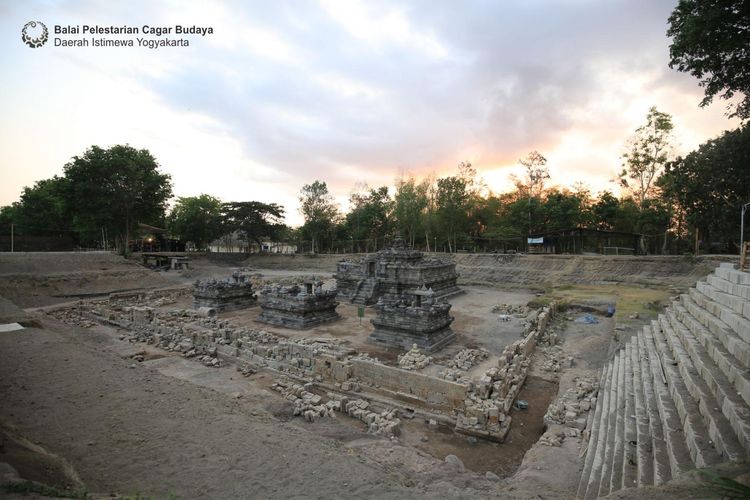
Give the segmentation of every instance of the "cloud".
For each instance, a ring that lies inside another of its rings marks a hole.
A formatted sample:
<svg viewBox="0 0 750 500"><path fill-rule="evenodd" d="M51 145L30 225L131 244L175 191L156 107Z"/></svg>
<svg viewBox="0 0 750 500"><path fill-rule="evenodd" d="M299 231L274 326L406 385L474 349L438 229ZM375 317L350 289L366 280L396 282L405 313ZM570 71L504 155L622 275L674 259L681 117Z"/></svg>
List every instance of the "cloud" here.
<svg viewBox="0 0 750 500"><path fill-rule="evenodd" d="M296 213L296 195L303 184L319 179L327 182L335 195L344 199L357 181L374 186L392 183L399 171L452 173L460 160L471 160L499 191L520 157L535 148L547 156L554 183L569 184L581 178L602 189L619 165L622 146L653 104L674 115L679 139L688 148L736 124L724 118L720 104L709 109L697 109L702 93L694 79L668 69L667 17L674 6L674 0L564 1L398 1L240 2L137 1L129 5L84 1L60 3L30 2L33 6L0 10L0 28L12 31L30 14L59 23L144 24L161 25L184 24L214 27L214 35L194 39L186 50L75 51L34 53L51 61L56 88L34 78L20 83L9 77L20 74L40 75L41 69L19 43L10 45L0 88L11 99L25 95L27 117L18 118L19 107L6 106L4 116L20 119L23 147L30 148L31 117L44 116L47 122L41 130L52 153L25 151L32 164L70 155L71 145L139 140L139 145L159 152L163 165L171 165L177 195L205 192L224 198L268 196L287 205L287 214ZM42 103L28 99L28 93L46 94L56 112L47 114ZM11 149L0 154L2 169L25 154ZM36 174L51 170L36 166Z"/></svg>

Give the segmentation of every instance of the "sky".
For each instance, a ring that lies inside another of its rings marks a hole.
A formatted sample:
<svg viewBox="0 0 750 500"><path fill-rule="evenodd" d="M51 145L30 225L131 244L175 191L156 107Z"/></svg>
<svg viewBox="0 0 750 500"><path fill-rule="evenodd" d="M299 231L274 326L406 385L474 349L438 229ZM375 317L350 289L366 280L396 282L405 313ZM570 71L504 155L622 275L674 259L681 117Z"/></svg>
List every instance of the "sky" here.
<svg viewBox="0 0 750 500"><path fill-rule="evenodd" d="M651 105L673 116L675 154L683 154L740 123L726 118L725 102L699 108L703 92L695 78L668 68L667 19L677 0L412 0L200 1L0 0L0 207L18 200L23 187L62 173L64 164L90 147L124 144L148 149L171 176L176 197L210 194L226 201L259 201L284 205L289 225L301 225L298 197L302 185L323 180L344 209L355 185L393 186L399 176L455 175L459 162L470 161L493 192L511 190L510 174L523 175L518 161L534 149L547 157L551 183L566 188L583 181L592 191L613 190L628 137L642 124ZM54 34L54 26L135 26L140 35ZM40 21L49 28L49 40L40 48L30 48L21 41L21 30L28 21ZM134 47L55 47L55 40L87 39L134 40ZM190 46L148 48L137 45L137 39L187 39ZM175 26L212 27L213 34L175 35ZM172 35L143 35L142 26L172 27Z"/></svg>

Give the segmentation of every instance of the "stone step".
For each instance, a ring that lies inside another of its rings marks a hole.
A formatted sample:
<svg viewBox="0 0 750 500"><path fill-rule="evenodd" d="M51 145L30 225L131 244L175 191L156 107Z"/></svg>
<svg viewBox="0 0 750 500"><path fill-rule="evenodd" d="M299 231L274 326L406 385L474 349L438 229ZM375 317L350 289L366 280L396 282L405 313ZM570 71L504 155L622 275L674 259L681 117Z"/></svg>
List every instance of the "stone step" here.
<svg viewBox="0 0 750 500"><path fill-rule="evenodd" d="M636 428L636 447L637 481L638 487L646 486L654 484L654 465L653 442L649 424L647 403L644 388L639 345L638 336L631 337L631 362L633 369L633 383L635 400Z"/></svg>
<svg viewBox="0 0 750 500"><path fill-rule="evenodd" d="M636 401L634 385L633 350L632 342L628 342L625 346L625 374L624 385L625 397L624 420L623 458L622 479L621 488L628 488L638 486L637 476L638 476L636 449L638 441L635 409L636 405Z"/></svg>
<svg viewBox="0 0 750 500"><path fill-rule="evenodd" d="M722 263L719 267L715 269L715 274L720 277L735 284L750 285L750 273L735 269L734 264L726 263Z"/></svg>
<svg viewBox="0 0 750 500"><path fill-rule="evenodd" d="M684 434L694 464L699 468L729 460L736 460L744 455L743 451L726 419L721 412L719 406L709 388L695 370L692 359L685 351L676 333L665 315L660 315L658 321L660 328L654 328L654 339L662 357L662 361L669 380L670 391L683 423Z"/></svg>
<svg viewBox="0 0 750 500"><path fill-rule="evenodd" d="M660 362L660 357L655 343L653 330L655 321L650 328L645 326L643 331L644 337L642 346L649 354L649 363L653 379L653 387L658 413L662 428L662 436L667 454L670 477L674 477L694 468L687 445L680 416L676 408L667 384L664 380L666 378ZM661 464L657 463L654 465L658 468Z"/></svg>
<svg viewBox="0 0 750 500"><path fill-rule="evenodd" d="M744 297L725 293L707 281L696 283L696 288L703 294L708 296L713 300L729 309L739 317L739 325L744 327L750 332L750 310L748 301Z"/></svg>
<svg viewBox="0 0 750 500"><path fill-rule="evenodd" d="M750 370L737 358L750 356L750 347L738 338L721 340L696 319L679 301L672 305L672 312L681 323L689 330L692 335L703 347L708 356L713 360L715 364L724 374L746 403L750 405ZM705 366L711 366L711 363L704 363ZM732 350L727 349L726 345L730 346ZM734 355L735 351L739 356Z"/></svg>
<svg viewBox="0 0 750 500"><path fill-rule="evenodd" d="M585 457L584 465L582 470L577 493L577 497L582 498L586 497L586 492L591 476L593 463L597 448L598 440L600 436L601 420L602 410L603 406L602 397L606 390L606 386L611 364L606 364L602 369L596 405L593 411L593 415L592 423L589 434L589 440Z"/></svg>
<svg viewBox="0 0 750 500"><path fill-rule="evenodd" d="M616 412L613 453L612 457L609 488L607 494L617 490L622 489L622 477L624 453L624 428L625 406L626 393L625 390L625 374L627 358L625 350L620 350L619 355L617 387Z"/></svg>
<svg viewBox="0 0 750 500"><path fill-rule="evenodd" d="M609 493L614 451L617 436L615 431L617 416L617 401L619 389L618 380L619 382L620 353L618 350L613 361L612 383L609 392L608 418L606 438L601 473L601 479L598 490L597 497L605 496Z"/></svg>
<svg viewBox="0 0 750 500"><path fill-rule="evenodd" d="M718 295L717 291L705 282L698 282L695 288L690 289L690 295L699 305L722 321L746 342L750 342L750 320L739 315L729 307L717 301ZM700 296L704 297L702 304L700 301Z"/></svg>
<svg viewBox="0 0 750 500"><path fill-rule="evenodd" d="M731 364L732 356L726 351L721 352L722 346L714 346L714 356L709 355L708 351L697 337L679 318L679 303L667 312L667 318L675 333L680 339L680 346L691 361L692 370L682 370L683 376L694 398L699 399L701 403L701 411L707 418L718 408L724 418L720 418L714 423L717 427L716 432L726 433L725 424L730 429L739 449L722 444L726 440L712 433L711 438L717 443L717 447L731 461L743 460L750 451L750 409L747 404L746 395L748 386L747 373L739 374L740 367ZM734 383L727 377L726 372L713 361L715 357L721 358L730 367L726 370L738 378ZM745 391L738 391L738 384ZM703 396L708 392L711 398Z"/></svg>
<svg viewBox="0 0 750 500"><path fill-rule="evenodd" d="M745 300L750 301L750 285L746 285L736 284L715 274L707 276L706 281L717 289L724 293L730 294L735 296L744 298Z"/></svg>
<svg viewBox="0 0 750 500"><path fill-rule="evenodd" d="M591 440L595 442L593 449L594 453L591 457L591 465L588 474L582 478L586 481L584 490L580 497L587 499L598 497L599 485L601 481L601 472L603 463L606 444L607 432L607 425L609 421L609 408L610 390L612 385L613 369L613 365L610 361L605 367L606 374L604 383L601 387L597 401L597 411L599 415L598 424L596 435L592 432Z"/></svg>
<svg viewBox="0 0 750 500"><path fill-rule="evenodd" d="M663 383L660 374L657 381L654 375L651 358L648 354L654 350L653 344L649 347L646 341L646 333L650 331L650 326L646 325L637 337L639 344L639 354L642 380L644 391L645 407L652 443L653 467L653 485L659 485L671 479L671 468L669 454L662 424L663 420L660 414L655 385Z"/></svg>
<svg viewBox="0 0 750 500"><path fill-rule="evenodd" d="M750 345L746 342L718 317L712 314L702 307L709 300L697 290L691 289L689 293L680 297L681 304L690 314L696 320L701 324L718 339L719 339L727 351L731 353L746 368L750 368Z"/></svg>

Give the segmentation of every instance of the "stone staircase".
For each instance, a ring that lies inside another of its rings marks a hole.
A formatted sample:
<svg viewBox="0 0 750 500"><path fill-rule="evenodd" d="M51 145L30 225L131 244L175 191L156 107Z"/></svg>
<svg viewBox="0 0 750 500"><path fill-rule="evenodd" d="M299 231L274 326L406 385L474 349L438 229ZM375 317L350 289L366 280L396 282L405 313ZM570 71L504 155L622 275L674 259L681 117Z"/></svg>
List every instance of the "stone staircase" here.
<svg viewBox="0 0 750 500"><path fill-rule="evenodd" d="M376 279L372 278L367 278L359 282L354 294L352 295L351 302L352 304L363 305L367 305L373 303L372 299L378 283Z"/></svg>
<svg viewBox="0 0 750 500"><path fill-rule="evenodd" d="M750 273L736 270L732 264L723 264L672 304L667 310L626 344L602 370L600 388L577 494L586 499L602 497L621 489L661 484L684 472L725 462L742 462L750 459Z"/></svg>

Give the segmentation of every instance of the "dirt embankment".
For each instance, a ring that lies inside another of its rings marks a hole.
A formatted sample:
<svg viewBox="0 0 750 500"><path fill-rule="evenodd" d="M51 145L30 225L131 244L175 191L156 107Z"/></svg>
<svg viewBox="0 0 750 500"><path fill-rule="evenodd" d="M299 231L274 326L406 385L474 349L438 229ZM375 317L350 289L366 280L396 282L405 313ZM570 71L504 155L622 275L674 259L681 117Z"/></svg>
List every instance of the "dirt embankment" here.
<svg viewBox="0 0 750 500"><path fill-rule="evenodd" d="M622 283L684 287L690 286L711 272L721 263L732 260L732 256L705 256L696 258L681 256L602 256L556 255L450 254L427 254L431 256L454 259L460 276L459 283L466 285L471 284L490 285L519 284L523 285L553 283L595 284L604 283ZM253 255L243 262L243 266L270 269L306 269L334 273L338 260L361 258L361 254L342 254L338 255Z"/></svg>
<svg viewBox="0 0 750 500"><path fill-rule="evenodd" d="M74 298L134 289L154 288L170 286L172 282L159 273L150 270L138 264L108 252L27 252L0 253L0 295L23 307L42 306Z"/></svg>
<svg viewBox="0 0 750 500"><path fill-rule="evenodd" d="M253 255L246 258L239 254L194 255L191 269L184 271L155 272L144 267L134 260L128 260L107 252L52 252L48 253L0 253L0 294L22 307L44 306L71 299L128 290L167 287L221 274L233 266L293 272L320 273L334 273L339 260L361 258L362 254L314 255ZM674 256L632 257L557 255L444 254L427 254L455 259L460 276L459 284L492 286L515 285L542 285L552 283L592 284L609 283L687 287L711 272L721 262L732 257L705 257L693 258Z"/></svg>

